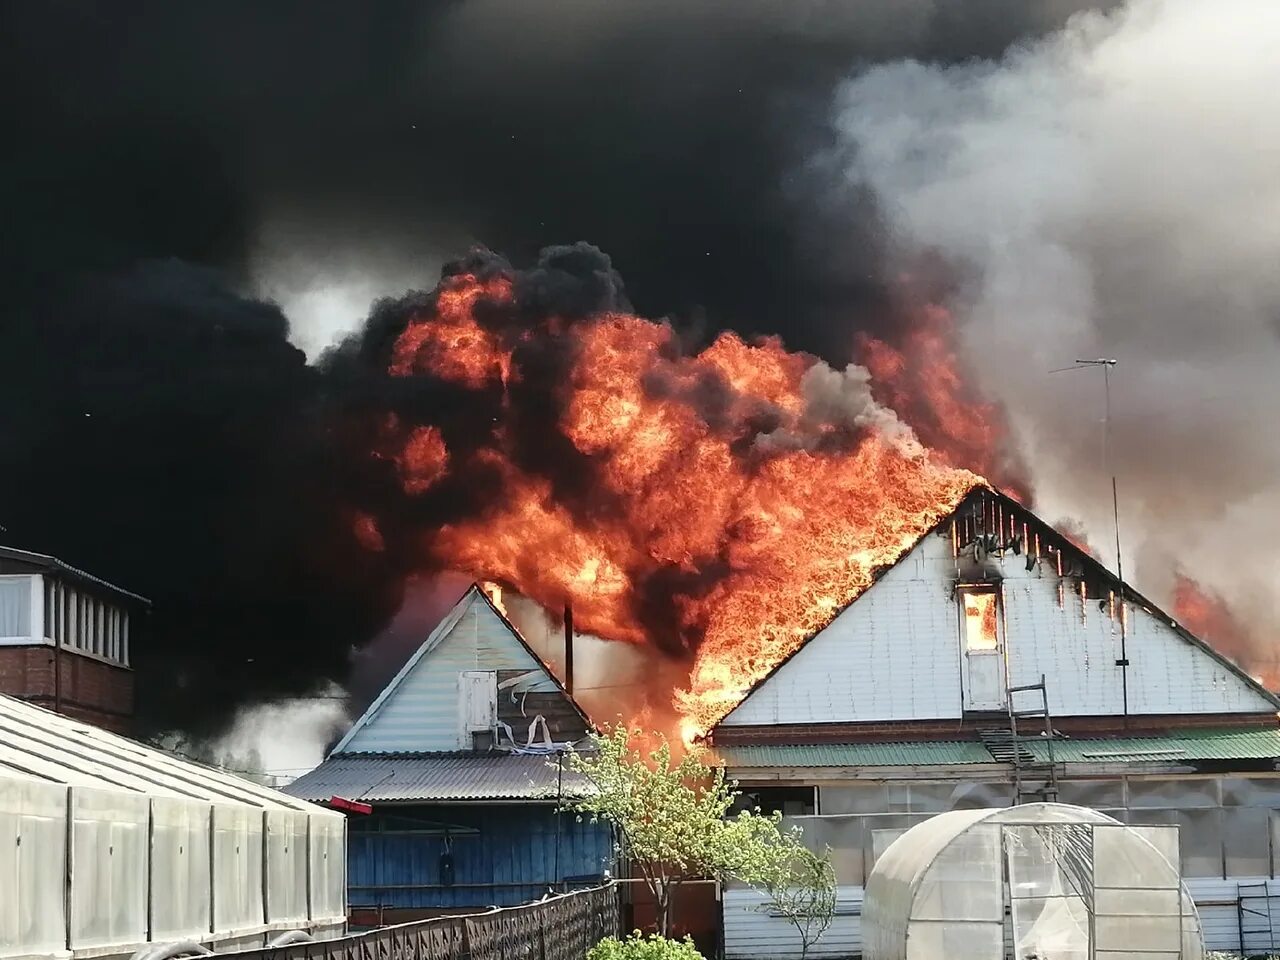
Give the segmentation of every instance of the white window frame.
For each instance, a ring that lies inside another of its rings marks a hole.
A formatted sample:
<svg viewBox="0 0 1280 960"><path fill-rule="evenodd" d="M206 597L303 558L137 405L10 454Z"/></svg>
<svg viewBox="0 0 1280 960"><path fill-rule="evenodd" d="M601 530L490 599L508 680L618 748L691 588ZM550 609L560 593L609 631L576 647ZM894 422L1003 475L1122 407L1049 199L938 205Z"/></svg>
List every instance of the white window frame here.
<svg viewBox="0 0 1280 960"><path fill-rule="evenodd" d="M43 578L38 575L26 574L1 574L0 581L27 581L29 587L27 615L27 625L28 635L0 636L0 646L20 646L40 642L43 628L40 614L43 603Z"/></svg>

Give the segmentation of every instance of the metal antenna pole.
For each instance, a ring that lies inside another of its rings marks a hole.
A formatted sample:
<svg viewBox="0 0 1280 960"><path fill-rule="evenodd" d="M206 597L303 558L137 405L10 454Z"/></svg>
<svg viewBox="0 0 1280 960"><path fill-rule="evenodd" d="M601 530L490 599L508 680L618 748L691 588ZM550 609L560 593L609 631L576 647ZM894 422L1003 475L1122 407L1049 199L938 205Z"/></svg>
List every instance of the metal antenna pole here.
<svg viewBox="0 0 1280 960"><path fill-rule="evenodd" d="M1099 358L1090 360L1086 359L1076 359L1077 367L1096 366L1102 368L1104 382L1104 411L1103 456L1104 473L1110 473L1113 504L1113 517L1116 552L1116 568L1117 578L1123 581L1123 572L1118 507L1118 487L1116 475L1110 463L1111 429L1110 371L1118 362L1114 359Z"/></svg>
<svg viewBox="0 0 1280 960"><path fill-rule="evenodd" d="M1110 372L1117 362L1113 357L1092 359L1077 359L1074 366L1052 371L1058 372L1089 367L1101 367L1104 380L1104 411L1103 458L1104 474L1110 473L1113 507L1113 518L1116 554L1116 574L1119 585L1121 607L1120 616L1120 636L1121 646L1120 657L1116 665L1122 668L1122 686L1124 723L1128 727L1127 652L1127 617L1125 613L1124 586L1118 504L1118 487L1116 475L1110 462L1111 430Z"/></svg>

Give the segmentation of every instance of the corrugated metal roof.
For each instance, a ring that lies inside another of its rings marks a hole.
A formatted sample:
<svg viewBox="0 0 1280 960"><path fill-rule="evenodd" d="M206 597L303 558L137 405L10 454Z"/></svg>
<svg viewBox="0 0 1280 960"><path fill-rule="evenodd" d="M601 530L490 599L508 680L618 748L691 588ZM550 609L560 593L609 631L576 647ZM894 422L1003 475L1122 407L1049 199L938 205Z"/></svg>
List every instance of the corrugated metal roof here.
<svg viewBox="0 0 1280 960"><path fill-rule="evenodd" d="M51 556L0 545L0 557L31 564L44 570L59 572L71 578L98 586L128 599L150 606L151 602L146 598L109 582Z"/></svg>
<svg viewBox="0 0 1280 960"><path fill-rule="evenodd" d="M555 755L481 754L333 754L314 770L283 788L293 796L320 802L334 796L367 802L535 799L555 800L558 788ZM587 787L584 778L565 769L559 787L564 796L581 795Z"/></svg>
<svg viewBox="0 0 1280 960"><path fill-rule="evenodd" d="M727 768L887 766L991 764L997 762L982 743L975 741L913 741L886 743L875 742L847 744L719 746L712 751L715 758ZM1115 738L1058 739L1054 743L1054 758L1059 763L1162 762L1257 759L1280 759L1280 728L1256 729L1224 728L1188 731L1177 735ZM1028 738L1021 743L1040 760L1047 760L1048 746L1043 740Z"/></svg>
<svg viewBox="0 0 1280 960"><path fill-rule="evenodd" d="M1053 745L1055 761L1070 763L1147 762L1165 762L1280 758L1280 728L1262 729L1221 729L1189 731L1170 736L1056 740ZM1037 759L1048 759L1048 743L1031 739L1024 742Z"/></svg>
<svg viewBox="0 0 1280 960"><path fill-rule="evenodd" d="M8 696L0 695L0 779L32 780L162 797L175 797L277 810L298 810L324 814L308 804L252 781L146 746L138 742Z"/></svg>
<svg viewBox="0 0 1280 960"><path fill-rule="evenodd" d="M722 764L729 768L766 767L824 767L988 764L997 762L979 741L909 741L905 742L874 742L846 744L788 745L748 745L715 747L714 753Z"/></svg>

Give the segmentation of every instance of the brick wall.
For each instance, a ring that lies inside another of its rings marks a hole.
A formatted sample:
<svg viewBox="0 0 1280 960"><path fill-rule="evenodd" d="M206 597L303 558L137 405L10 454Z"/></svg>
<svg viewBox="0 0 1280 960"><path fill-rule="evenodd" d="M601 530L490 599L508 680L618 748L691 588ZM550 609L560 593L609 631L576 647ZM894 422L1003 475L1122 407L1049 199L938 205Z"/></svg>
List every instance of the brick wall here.
<svg viewBox="0 0 1280 960"><path fill-rule="evenodd" d="M134 678L132 670L65 649L60 651L60 679L55 671L55 647L33 646L0 646L0 693L16 696L50 709L55 707L60 686L61 713L121 733L130 733L134 710Z"/></svg>

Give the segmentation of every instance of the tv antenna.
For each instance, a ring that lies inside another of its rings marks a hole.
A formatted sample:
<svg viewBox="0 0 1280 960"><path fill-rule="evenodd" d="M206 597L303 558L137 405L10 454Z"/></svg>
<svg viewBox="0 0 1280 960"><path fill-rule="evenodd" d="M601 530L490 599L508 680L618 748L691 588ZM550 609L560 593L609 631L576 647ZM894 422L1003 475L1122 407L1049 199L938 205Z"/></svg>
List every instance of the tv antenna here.
<svg viewBox="0 0 1280 960"><path fill-rule="evenodd" d="M1111 465L1110 449L1111 443L1111 420L1110 375L1117 362L1115 358L1098 358L1094 359L1077 359L1073 365L1056 369L1049 372L1054 373L1085 369L1100 368L1103 374L1104 386L1103 455L1103 464L1104 474L1110 474L1113 509L1113 519L1116 555L1116 573L1119 580L1123 582L1121 539L1119 523L1117 477Z"/></svg>
<svg viewBox="0 0 1280 960"><path fill-rule="evenodd" d="M1116 554L1116 573L1121 604L1120 629L1120 658L1115 662L1121 669L1124 726L1128 727L1129 704L1128 699L1127 670L1129 663L1127 655L1127 618L1125 614L1125 585L1123 577L1116 474L1110 464L1110 374L1117 361L1113 358L1077 359L1074 365L1050 372L1058 372L1101 367L1104 383L1104 410L1103 457L1104 473L1110 473L1112 496Z"/></svg>

